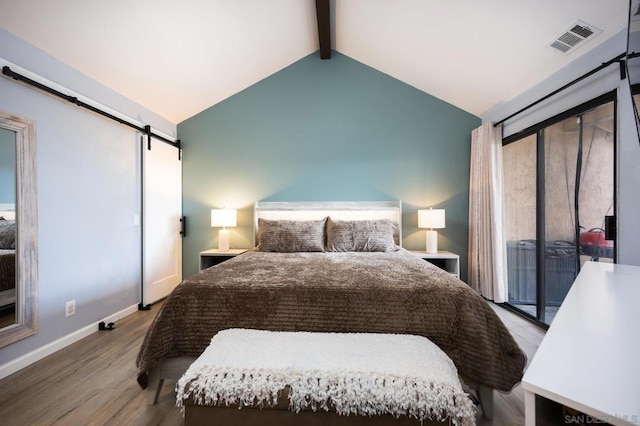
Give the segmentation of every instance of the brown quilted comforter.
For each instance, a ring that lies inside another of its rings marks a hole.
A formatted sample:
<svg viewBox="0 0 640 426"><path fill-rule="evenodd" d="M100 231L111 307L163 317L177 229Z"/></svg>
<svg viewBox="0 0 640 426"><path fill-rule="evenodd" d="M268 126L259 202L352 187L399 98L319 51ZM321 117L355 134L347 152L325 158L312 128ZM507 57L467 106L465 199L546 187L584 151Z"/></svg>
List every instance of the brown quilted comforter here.
<svg viewBox="0 0 640 426"><path fill-rule="evenodd" d="M3 291L15 288L16 277L15 266L15 250L0 249L0 291Z"/></svg>
<svg viewBox="0 0 640 426"><path fill-rule="evenodd" d="M496 389L508 391L521 380L527 359L504 325L484 299L464 283L404 250L391 253L267 253L251 251L187 278L168 297L148 331L137 358L138 382L144 388L147 384L147 372L165 358L182 356L197 357L202 353L218 330L235 327L278 331L367 332L415 334L429 338L447 353L454 362L463 378Z"/></svg>

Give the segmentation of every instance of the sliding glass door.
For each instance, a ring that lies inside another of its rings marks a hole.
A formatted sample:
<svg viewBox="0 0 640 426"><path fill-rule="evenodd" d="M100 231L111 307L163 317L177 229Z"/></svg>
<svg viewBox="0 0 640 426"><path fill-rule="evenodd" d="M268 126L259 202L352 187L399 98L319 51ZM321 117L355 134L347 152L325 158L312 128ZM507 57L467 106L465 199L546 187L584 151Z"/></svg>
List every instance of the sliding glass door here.
<svg viewBox="0 0 640 426"><path fill-rule="evenodd" d="M550 324L585 261L614 262L614 241L605 239L605 216L614 216L615 170L615 100L600 99L528 130L528 134L505 139L503 150L505 189L505 210L509 304L529 316L545 324Z"/></svg>
<svg viewBox="0 0 640 426"><path fill-rule="evenodd" d="M535 133L503 147L504 181L505 198L504 202L505 212L505 233L507 249L508 291L509 302L518 306L532 316L536 316L537 287L536 245L537 175L537 138Z"/></svg>

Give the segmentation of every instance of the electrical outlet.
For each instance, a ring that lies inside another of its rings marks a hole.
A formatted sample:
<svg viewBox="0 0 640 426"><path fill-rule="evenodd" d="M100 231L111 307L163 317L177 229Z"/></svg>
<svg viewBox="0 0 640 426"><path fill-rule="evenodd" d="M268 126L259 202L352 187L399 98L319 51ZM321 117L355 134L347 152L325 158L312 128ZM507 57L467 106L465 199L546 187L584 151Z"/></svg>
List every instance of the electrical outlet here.
<svg viewBox="0 0 640 426"><path fill-rule="evenodd" d="M76 304L76 300L66 301L65 312L65 317L69 317L70 316L75 315Z"/></svg>

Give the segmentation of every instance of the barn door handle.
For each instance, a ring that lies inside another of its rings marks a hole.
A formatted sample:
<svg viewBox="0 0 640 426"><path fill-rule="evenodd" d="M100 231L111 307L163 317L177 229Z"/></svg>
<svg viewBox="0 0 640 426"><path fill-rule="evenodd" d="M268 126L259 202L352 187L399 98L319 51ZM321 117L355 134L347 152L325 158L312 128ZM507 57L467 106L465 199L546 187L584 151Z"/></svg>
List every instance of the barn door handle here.
<svg viewBox="0 0 640 426"><path fill-rule="evenodd" d="M180 220L180 234L182 237L186 237L186 216L182 216L179 220Z"/></svg>

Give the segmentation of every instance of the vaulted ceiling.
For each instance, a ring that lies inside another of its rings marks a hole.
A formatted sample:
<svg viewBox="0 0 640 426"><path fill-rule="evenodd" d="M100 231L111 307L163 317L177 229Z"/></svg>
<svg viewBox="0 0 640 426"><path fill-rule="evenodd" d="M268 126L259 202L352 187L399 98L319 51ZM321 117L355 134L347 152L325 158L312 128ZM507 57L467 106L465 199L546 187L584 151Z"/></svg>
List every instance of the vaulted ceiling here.
<svg viewBox="0 0 640 426"><path fill-rule="evenodd" d="M315 7L315 0L56 0L0 0L0 27L173 122L177 123L233 95L319 49ZM478 116L499 104L510 100L625 28L627 19L628 0L331 0L333 48L339 52ZM575 24L579 19L603 31L568 54L559 53L548 44Z"/></svg>

